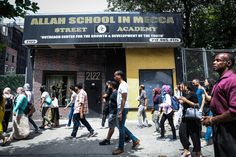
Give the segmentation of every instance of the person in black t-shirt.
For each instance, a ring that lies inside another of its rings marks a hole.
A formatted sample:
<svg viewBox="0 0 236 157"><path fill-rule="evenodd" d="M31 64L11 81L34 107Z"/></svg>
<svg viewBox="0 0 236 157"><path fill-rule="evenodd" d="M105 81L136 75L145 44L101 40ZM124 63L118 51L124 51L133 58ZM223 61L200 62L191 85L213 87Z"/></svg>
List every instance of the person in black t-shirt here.
<svg viewBox="0 0 236 157"><path fill-rule="evenodd" d="M108 122L109 130L107 136L107 138L98 144L103 145L108 145L110 144L110 140L114 132L116 126L117 118L117 97L116 82L113 81L109 83L108 88L110 88L112 92L111 96L110 94L109 104L108 102L109 110L109 117Z"/></svg>
<svg viewBox="0 0 236 157"><path fill-rule="evenodd" d="M109 113L109 104L108 106L110 96L112 92L112 91L109 87L109 86L111 82L112 81L107 81L106 84L106 90L104 95L103 96L103 109L102 124L101 123L103 129L105 127L105 123L108 115Z"/></svg>
<svg viewBox="0 0 236 157"><path fill-rule="evenodd" d="M195 156L198 157L202 156L201 155L201 144L200 140L201 130L201 124L200 119L189 119L185 118L185 115L188 108L199 108L198 98L196 94L195 93L193 86L189 83L185 83L184 86L184 94L183 92L184 97L180 97L180 101L183 106L183 110L182 121L180 125L179 132L180 141L184 148L184 151L181 157L187 157L191 156L191 152L189 150L189 146L191 145L189 141L189 138L190 136L193 144L193 152L195 152Z"/></svg>

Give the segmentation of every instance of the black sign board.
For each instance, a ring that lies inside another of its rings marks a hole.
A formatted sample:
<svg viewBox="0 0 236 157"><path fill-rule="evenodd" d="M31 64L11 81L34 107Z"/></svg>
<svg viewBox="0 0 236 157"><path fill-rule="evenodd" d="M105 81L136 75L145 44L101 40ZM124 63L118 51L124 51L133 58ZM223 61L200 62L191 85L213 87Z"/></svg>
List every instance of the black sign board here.
<svg viewBox="0 0 236 157"><path fill-rule="evenodd" d="M60 15L31 15L25 17L23 44L28 45L42 45L65 44L95 44L118 43L182 43L182 33L181 31L182 27L181 16L180 14L166 13L159 14L129 13L108 13L98 14L82 14Z"/></svg>

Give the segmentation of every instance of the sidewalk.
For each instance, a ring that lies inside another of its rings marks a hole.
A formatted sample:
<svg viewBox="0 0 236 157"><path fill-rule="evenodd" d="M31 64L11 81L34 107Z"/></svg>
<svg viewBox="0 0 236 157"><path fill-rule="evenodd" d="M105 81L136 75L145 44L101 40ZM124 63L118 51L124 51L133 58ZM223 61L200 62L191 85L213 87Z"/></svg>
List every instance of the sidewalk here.
<svg viewBox="0 0 236 157"><path fill-rule="evenodd" d="M76 156L103 157L107 157L111 156L112 150L117 146L118 140L118 130L116 129L112 140L112 144L108 146L99 146L99 142L106 137L107 129L100 129L101 120L97 118L89 118L88 120L92 126L99 134L95 137L87 138L87 132L86 127L78 131L77 138L76 140L67 140L64 138L70 136L72 129L68 129L64 128L66 121L61 119L61 128L51 129L46 130L38 134L32 133L29 139L25 140L17 141L5 147L0 147L0 157L6 156L17 157L15 156L30 157L38 156L49 157L69 157ZM179 157L182 150L182 147L179 141L179 139L175 141L169 141L169 139L164 140L160 140L156 139L156 136L153 136L154 127L139 129L136 128L136 122L132 121L128 121L127 124L128 128L141 140L141 145L135 150L131 150L132 143L126 144L125 149L125 153L121 156L134 157ZM213 151L213 147L212 145L202 149L203 156L212 157L214 156ZM171 138L171 132L167 131L166 135Z"/></svg>

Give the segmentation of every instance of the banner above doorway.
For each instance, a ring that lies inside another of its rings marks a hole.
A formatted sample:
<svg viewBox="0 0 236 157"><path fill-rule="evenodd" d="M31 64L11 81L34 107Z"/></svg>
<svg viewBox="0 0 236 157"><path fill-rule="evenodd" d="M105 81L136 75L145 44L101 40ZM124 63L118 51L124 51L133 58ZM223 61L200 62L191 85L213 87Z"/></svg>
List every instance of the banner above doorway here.
<svg viewBox="0 0 236 157"><path fill-rule="evenodd" d="M80 45L89 44L91 45L96 44L114 44L133 45L138 47L143 43L145 47L148 45L152 47L163 47L161 46L176 47L182 43L182 23L180 14L166 13L155 14L151 13L143 13L133 12L117 13L107 12L109 13L95 14L82 14L60 15L34 15L26 16L25 21L23 43L25 45L71 45L82 44Z"/></svg>

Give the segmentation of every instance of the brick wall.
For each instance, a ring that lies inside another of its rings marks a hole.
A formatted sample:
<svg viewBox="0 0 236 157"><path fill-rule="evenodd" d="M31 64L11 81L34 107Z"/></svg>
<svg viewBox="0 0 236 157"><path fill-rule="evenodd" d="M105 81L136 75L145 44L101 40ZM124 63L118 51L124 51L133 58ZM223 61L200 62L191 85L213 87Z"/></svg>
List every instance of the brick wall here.
<svg viewBox="0 0 236 157"><path fill-rule="evenodd" d="M57 72L62 71L73 72L77 71L76 72L77 79L76 77L77 84L79 82L84 82L85 75L84 72L87 71L100 71L104 73L105 72L105 60L106 56L105 54L105 50L92 50L80 50L76 49L72 50L61 50L53 49L51 50L37 50L36 49L34 61L35 60L34 64L33 81L35 105L37 111L35 114L35 119L40 118L41 113L38 110L40 102L40 96L41 94L39 90L43 82L43 72L46 71L52 71ZM64 117L66 116L66 112L61 110L60 114ZM103 75L103 80L105 84L105 81L104 74Z"/></svg>

